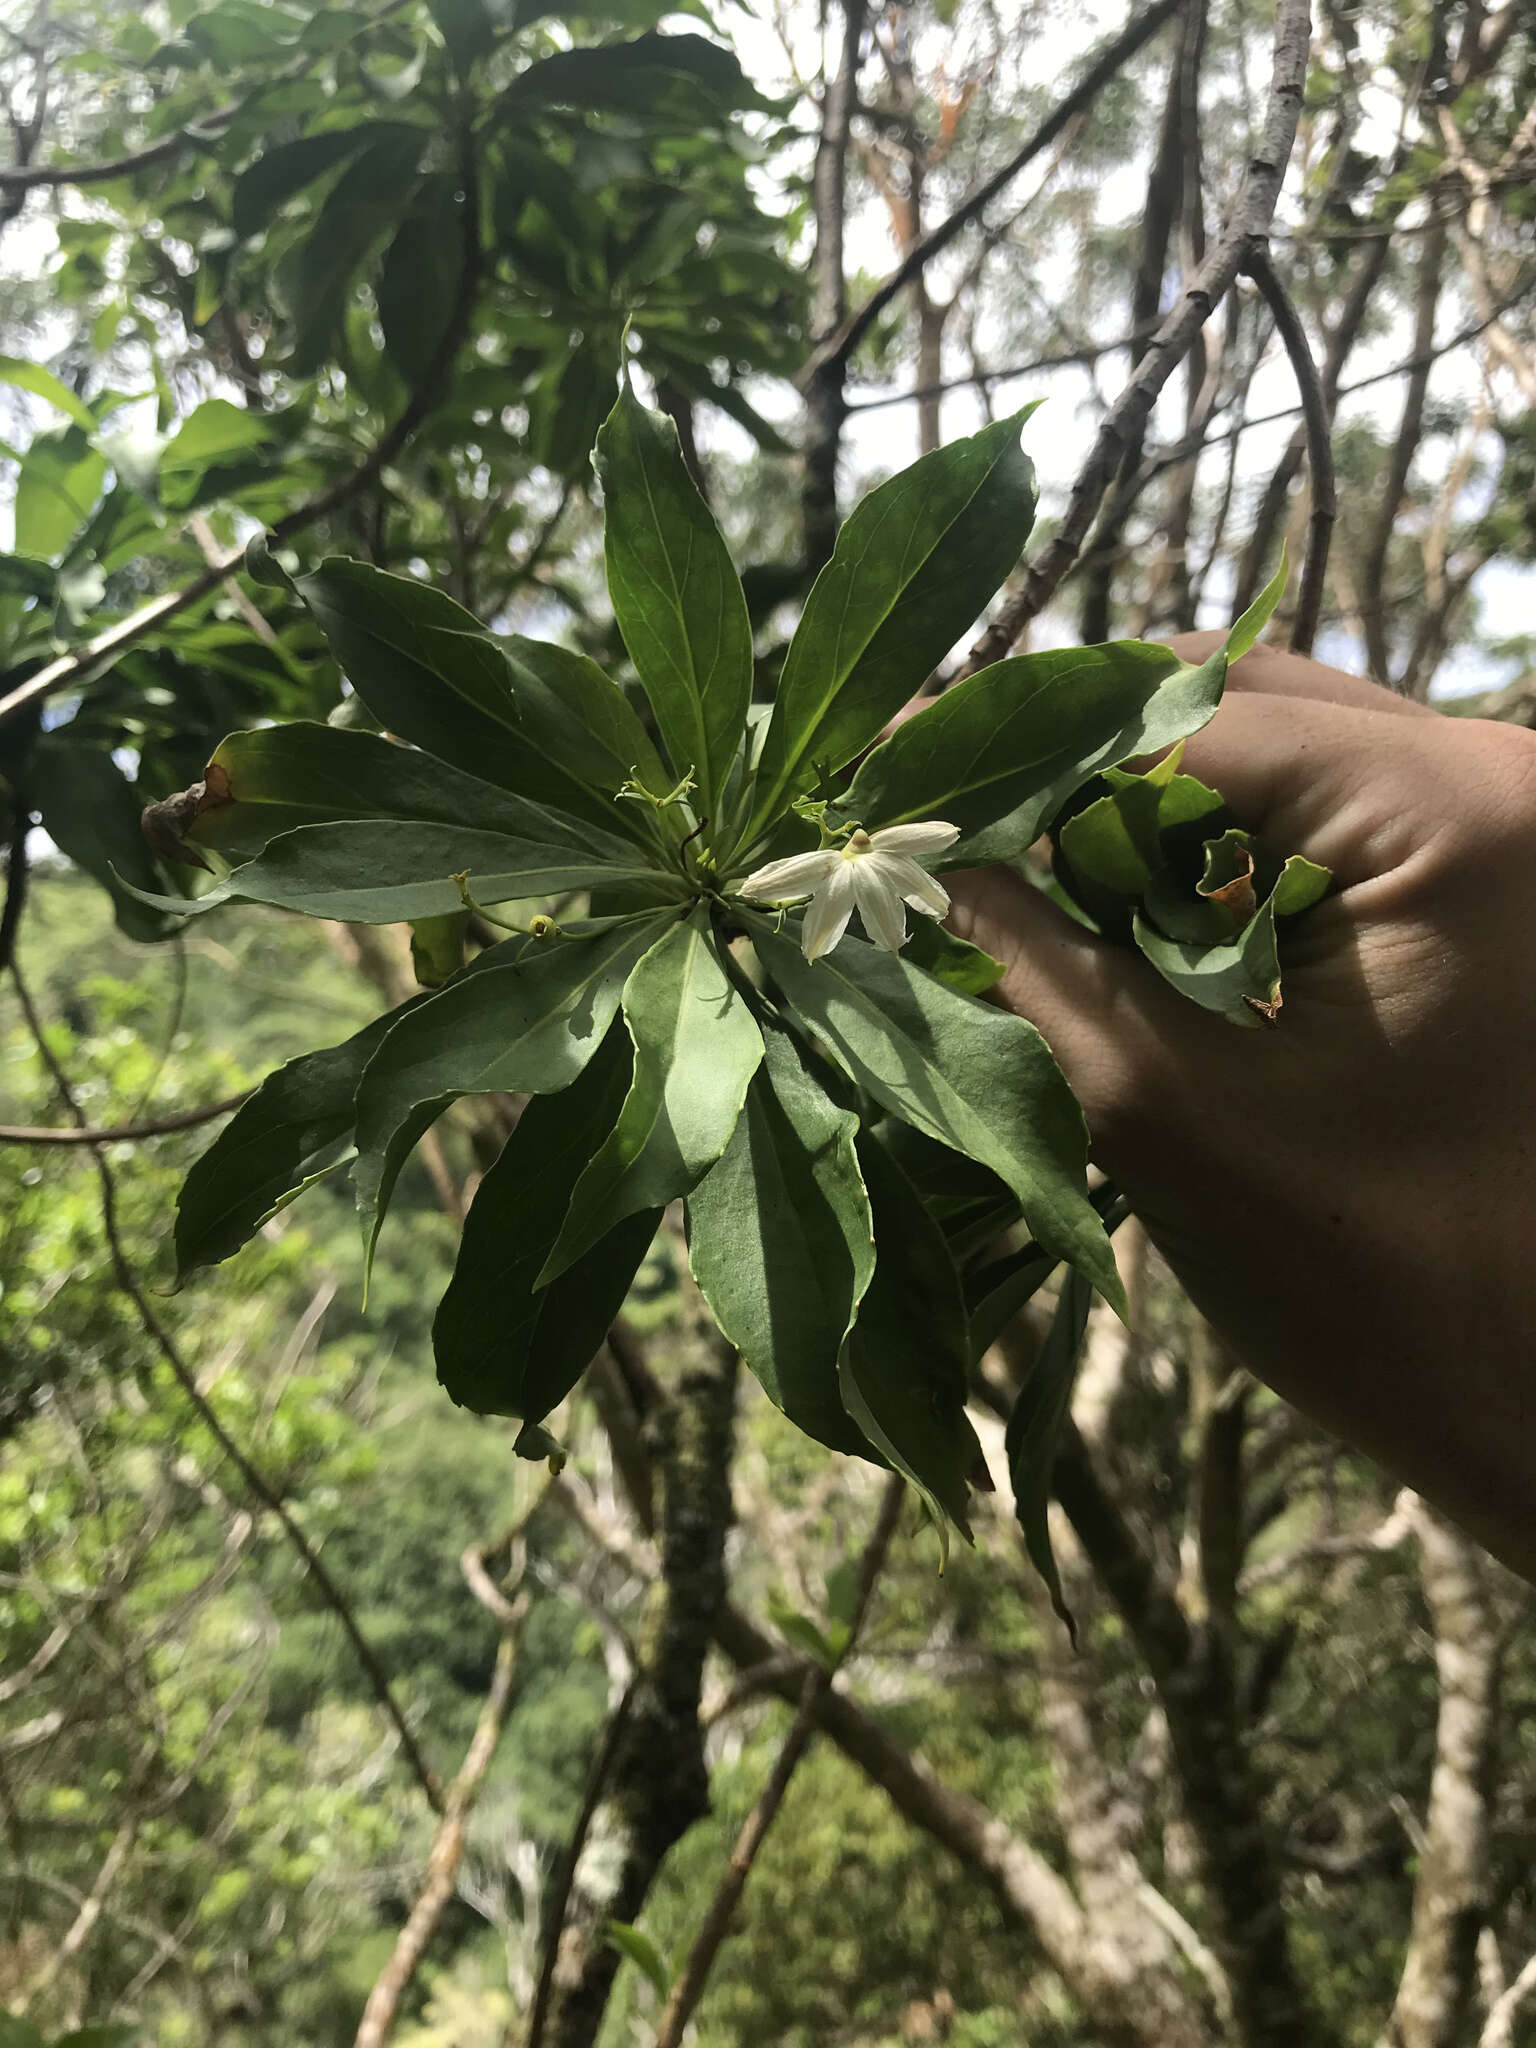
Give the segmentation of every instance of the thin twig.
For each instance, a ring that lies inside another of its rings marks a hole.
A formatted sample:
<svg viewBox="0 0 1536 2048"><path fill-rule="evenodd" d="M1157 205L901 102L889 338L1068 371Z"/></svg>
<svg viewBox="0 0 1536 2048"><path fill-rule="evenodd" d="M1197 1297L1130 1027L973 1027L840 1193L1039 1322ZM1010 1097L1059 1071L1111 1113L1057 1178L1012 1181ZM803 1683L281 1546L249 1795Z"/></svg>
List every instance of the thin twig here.
<svg viewBox="0 0 1536 2048"><path fill-rule="evenodd" d="M171 1335L150 1304L133 1271L118 1227L116 1179L99 1142L86 1140L98 1175L103 1230L118 1286L132 1306L145 1333L160 1354L192 1407L253 1496L273 1515L294 1548L320 1596L339 1621L380 1706L394 1728L407 1761L435 1813L444 1811L441 1786L395 1696L388 1676L341 1591L280 1494L234 1440L203 1393ZM46 1030L14 957L10 969L26 1023L59 1096L82 1132L89 1128L71 1081L47 1040Z"/></svg>
<svg viewBox="0 0 1536 2048"><path fill-rule="evenodd" d="M861 1559L858 1596L845 1644L836 1664L808 1669L802 1686L795 1718L768 1778L738 1836L728 1864L668 1998L659 2023L654 2048L678 2048L733 1919L754 1864L817 1725L821 1707L839 1668L857 1641L901 1511L906 1484L894 1473L886 1484L876 1524Z"/></svg>
<svg viewBox="0 0 1536 2048"><path fill-rule="evenodd" d="M458 287L444 330L419 381L399 417L357 467L274 523L270 535L278 542L291 538L356 497L397 456L431 411L469 329L479 291L483 259L479 233L479 177L472 146L466 135L461 159L463 252ZM48 664L0 699L0 725L26 707L87 676L102 664L111 661L155 628L200 601L242 565L243 550L217 560L181 589L169 592L98 634L81 648Z"/></svg>
<svg viewBox="0 0 1536 2048"><path fill-rule="evenodd" d="M1179 300L1163 322L1141 362L1101 424L1079 474L1057 532L1027 572L1022 585L976 642L960 674L969 674L1004 657L1027 624L1039 614L1078 559L1100 503L1119 466L1125 447L1137 445L1159 394L1238 275L1245 258L1268 232L1294 142L1302 102L1310 43L1309 0L1282 0L1276 29L1274 61L1267 112L1257 152L1249 161L1232 217Z"/></svg>
<svg viewBox="0 0 1536 2048"><path fill-rule="evenodd" d="M118 1126L61 1128L0 1125L0 1142L35 1146L84 1145L138 1140L195 1127L241 1107L254 1091L247 1089L212 1104L150 1120Z"/></svg>
<svg viewBox="0 0 1536 2048"><path fill-rule="evenodd" d="M252 94L226 105L153 144L119 157L91 164L0 168L0 191L24 192L37 188L82 187L112 181L173 158L186 150L202 147L221 139L224 130L245 108Z"/></svg>
<svg viewBox="0 0 1536 2048"><path fill-rule="evenodd" d="M1328 555L1337 512L1337 494L1327 399L1297 308L1264 246L1249 251L1243 267L1258 287L1272 313L1297 381L1306 431L1311 502L1307 551L1290 636L1291 650L1306 655L1312 651L1323 600Z"/></svg>
<svg viewBox="0 0 1536 2048"><path fill-rule="evenodd" d="M430 1853L425 1883L368 1998L353 2048L383 2048L394 2028L402 2000L451 1899L466 1843L469 1816L502 1734L510 1701L521 1634L532 1604L532 1591L525 1582L527 1525L548 1496L552 1479L507 1531L487 1545L470 1545L460 1558L461 1571L474 1596L498 1619L500 1635L492 1679L461 1767L446 1791L443 1817ZM489 1573L487 1559L505 1550L511 1553L505 1580L516 1580L519 1589L511 1599Z"/></svg>
<svg viewBox="0 0 1536 2048"><path fill-rule="evenodd" d="M591 1766L581 1808L560 1863L549 1905L541 1951L540 1963L525 2048L541 2048L552 1992L559 1945L577 1867L587 1834L601 1801L630 1715L639 1679L632 1676L610 1716Z"/></svg>
<svg viewBox="0 0 1536 2048"><path fill-rule="evenodd" d="M1051 144L1074 118L1086 109L1123 66L1182 4L1184 0L1157 0L1151 8L1131 21L1100 55L1083 77L1007 162L963 199L949 216L915 241L899 265L879 284L858 311L814 352L797 379L802 389L830 363L845 364L888 304L977 217L1008 183Z"/></svg>

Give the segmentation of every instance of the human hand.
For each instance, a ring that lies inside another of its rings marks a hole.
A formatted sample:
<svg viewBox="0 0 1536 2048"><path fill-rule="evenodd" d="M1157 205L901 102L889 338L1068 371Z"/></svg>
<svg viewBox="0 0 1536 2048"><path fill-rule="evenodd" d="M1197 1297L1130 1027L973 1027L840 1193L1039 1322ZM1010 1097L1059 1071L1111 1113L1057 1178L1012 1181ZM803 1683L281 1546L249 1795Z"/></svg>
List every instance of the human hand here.
<svg viewBox="0 0 1536 2048"><path fill-rule="evenodd" d="M1007 868L950 876L954 928L1007 963L995 996L1041 1028L1084 1106L1098 1164L1115 1179L1194 1301L1240 1358L1276 1390L1425 1493L1515 1568L1536 1579L1536 1088L1536 992L1536 733L1490 721L1450 719L1308 659L1260 647L1234 666L1216 720L1187 744L1184 766L1222 791L1239 820L1280 853L1300 852L1334 870L1335 893L1283 932L1284 1007L1274 1030L1239 1030L1179 998L1136 953L1094 939ZM1187 634L1169 644L1201 660L1220 636Z"/></svg>

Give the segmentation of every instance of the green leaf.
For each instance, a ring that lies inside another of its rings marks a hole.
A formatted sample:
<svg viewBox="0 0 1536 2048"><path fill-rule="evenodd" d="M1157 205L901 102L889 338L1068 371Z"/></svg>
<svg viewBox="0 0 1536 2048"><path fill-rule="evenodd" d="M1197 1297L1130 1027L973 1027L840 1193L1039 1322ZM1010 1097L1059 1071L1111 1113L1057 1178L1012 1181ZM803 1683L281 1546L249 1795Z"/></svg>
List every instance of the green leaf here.
<svg viewBox="0 0 1536 2048"><path fill-rule="evenodd" d="M660 1998L666 1999L670 1988L671 1976L668 1966L651 1939L638 1928L617 1920L610 1920L606 1929L608 1941L625 1957L636 1964L650 1981Z"/></svg>
<svg viewBox="0 0 1536 2048"><path fill-rule="evenodd" d="M877 1251L875 1266L840 1364L844 1405L874 1446L919 1490L942 1533L946 1516L970 1541L968 1517L969 1481L980 1452L965 1410L968 1358L965 1317L958 1277L943 1235L894 1161L871 1134L859 1140L858 1157L871 1202Z"/></svg>
<svg viewBox="0 0 1536 2048"><path fill-rule="evenodd" d="M1276 1023L1283 1002L1276 930L1277 916L1298 914L1321 898L1332 878L1329 871L1296 855L1286 861L1273 890L1235 940L1204 945L1183 943L1165 937L1139 912L1134 919L1135 943L1166 981L1188 999L1236 1024L1250 1027Z"/></svg>
<svg viewBox="0 0 1536 2048"><path fill-rule="evenodd" d="M1012 1409L1005 1433L1005 1445L1015 1497L1015 1507L1027 1552L1048 1588L1053 1609L1076 1642L1076 1626L1065 1604L1050 1539L1048 1515L1051 1476L1057 1448L1068 1420L1079 1355L1091 1301L1091 1289L1082 1275L1071 1271L1065 1277L1049 1335Z"/></svg>
<svg viewBox="0 0 1536 2048"><path fill-rule="evenodd" d="M56 376L41 365L6 355L0 355L0 381L42 399L63 413L86 433L94 433L97 422L89 407Z"/></svg>
<svg viewBox="0 0 1536 2048"><path fill-rule="evenodd" d="M243 241L259 231L291 197L328 171L367 147L393 138L401 141L414 133L402 124L364 121L347 128L328 131L266 149L235 180L232 195L232 218L235 234Z"/></svg>
<svg viewBox="0 0 1536 2048"><path fill-rule="evenodd" d="M470 773L555 807L603 830L647 837L632 805L616 804L583 781L583 767L592 761L592 746L571 738L598 692L584 673L585 695L562 696L574 684L573 670L528 654L529 642L500 643L445 594L407 577L334 556L295 582L358 696L386 730ZM603 725L619 725L623 715L615 712Z"/></svg>
<svg viewBox="0 0 1536 2048"><path fill-rule="evenodd" d="M50 605L57 599L58 575L52 564L35 557L16 554L0 554L0 595L36 598L42 605Z"/></svg>
<svg viewBox="0 0 1536 2048"><path fill-rule="evenodd" d="M1117 895L1138 899L1168 863L1172 851L1165 836L1181 828L1198 827L1198 838L1222 831L1229 814L1220 795L1194 777L1175 774L1159 778L1155 772L1147 777L1112 773L1110 792L1083 808L1061 826L1057 839L1074 875Z"/></svg>
<svg viewBox="0 0 1536 2048"><path fill-rule="evenodd" d="M958 683L901 726L862 763L837 813L871 828L938 817L960 826L962 835L940 864L952 868L1015 859L1027 849L1078 789L1100 770L1171 745L1207 724L1220 702L1229 664L1249 648L1276 605L1286 579L1284 562L1275 577L1231 630L1227 643L1200 664L1187 664L1165 647L1134 641L1049 650L1005 660Z"/></svg>
<svg viewBox="0 0 1536 2048"><path fill-rule="evenodd" d="M624 920L597 932L495 948L466 973L426 1000L389 1035L370 1060L357 1100L357 1202L370 1255L398 1173L420 1136L453 1100L465 1094L498 1092L540 1094L569 1087L601 1044L616 1013L626 976L659 935L660 919Z"/></svg>
<svg viewBox="0 0 1536 2048"><path fill-rule="evenodd" d="M66 728L44 736L35 749L32 766L32 796L46 829L62 853L109 891L117 924L127 937L142 943L158 941L176 928L164 908L156 909L142 902L134 891L154 892L166 888L166 875L146 844L139 825L142 802L108 751ZM191 906L190 899L170 898L167 907L185 913Z"/></svg>
<svg viewBox="0 0 1536 2048"><path fill-rule="evenodd" d="M1017 561L1034 518L1034 470L1018 445L1026 410L928 456L865 497L839 533L832 559L817 577L785 661L758 775L756 804L745 836L749 841L822 771L833 772L857 754L922 685Z"/></svg>
<svg viewBox="0 0 1536 2048"><path fill-rule="evenodd" d="M1037 1244L1031 1243L964 1276L963 1283L969 1315L970 1356L977 1361L995 1343L1005 1327L1053 1273L1060 1261ZM1104 1219L1106 1230L1112 1233L1129 1212L1129 1205L1112 1185L1104 1182L1092 1195L1094 1205Z"/></svg>
<svg viewBox="0 0 1536 2048"><path fill-rule="evenodd" d="M418 920L411 927L411 950L412 968L420 987L431 990L438 989L460 970L464 963L464 944L468 921L468 912L459 912L440 917Z"/></svg>
<svg viewBox="0 0 1536 2048"><path fill-rule="evenodd" d="M995 985L1005 972L1004 964L982 949L956 936L934 919L919 916L913 922L904 951L908 959L948 986L972 995L984 994Z"/></svg>
<svg viewBox="0 0 1536 2048"><path fill-rule="evenodd" d="M611 883L652 885L658 902L675 893L667 877L644 865L615 842L595 842L587 852L566 843L542 844L500 834L431 823L362 820L301 828L276 838L256 859L235 870L223 886L230 896L331 919L369 923L403 922L450 913L463 906L453 875L467 871L469 890L482 905L545 898Z"/></svg>
<svg viewBox="0 0 1536 2048"><path fill-rule="evenodd" d="M437 1312L432 1332L439 1379L455 1402L478 1413L514 1416L537 1423L564 1399L601 1345L660 1223L658 1209L629 1216L545 1289L535 1285L581 1170L612 1130L630 1082L631 1060L627 1034L615 1028L575 1082L558 1095L537 1097L526 1106L512 1135L476 1192L465 1226L452 1279Z"/></svg>
<svg viewBox="0 0 1536 2048"><path fill-rule="evenodd" d="M514 703L528 743L592 790L611 796L634 778L656 795L665 794L673 784L648 733L621 688L588 657L554 643L507 634L499 642L508 660Z"/></svg>
<svg viewBox="0 0 1536 2048"><path fill-rule="evenodd" d="M813 964L805 962L797 946L755 916L750 929L769 974L859 1084L892 1114L995 1171L1016 1196L1035 1238L1086 1272L1117 1307L1124 1299L1111 1248L1086 1192L1087 1134L1080 1109L1041 1035L1024 1020L941 984L903 958L846 937L831 956Z"/></svg>
<svg viewBox="0 0 1536 2048"><path fill-rule="evenodd" d="M189 1171L178 1198L175 1238L178 1285L196 1268L221 1263L246 1243L265 1221L307 1187L351 1157L357 1087L370 1056L405 1011L398 1009L379 1018L342 1043L289 1061L266 1079Z"/></svg>
<svg viewBox="0 0 1536 2048"><path fill-rule="evenodd" d="M943 1231L953 1257L960 1261L983 1249L1020 1220L1017 1198L995 1172L896 1118L886 1116L873 1127L882 1144L901 1169Z"/></svg>
<svg viewBox="0 0 1536 2048"><path fill-rule="evenodd" d="M700 91L719 101L722 107L755 104L757 97L745 80L739 64L730 50L696 35L652 32L625 42L560 51L527 67L503 93L498 105L507 112L530 105L567 105L579 108L612 107L656 115L670 88L680 83L693 88L683 104L694 107ZM531 16L561 10L533 6Z"/></svg>
<svg viewBox="0 0 1536 2048"><path fill-rule="evenodd" d="M235 733L219 744L204 774L210 793L187 835L198 845L215 847L230 860L252 855L281 834L308 825L383 818L471 827L513 836L570 839L572 824L487 782L379 736L306 720ZM618 840L606 841L610 852L619 850Z"/></svg>
<svg viewBox="0 0 1536 2048"><path fill-rule="evenodd" d="M269 418L215 397L204 402L186 418L161 451L158 474L161 500L168 509L182 509L193 502L206 472L220 464L245 455L272 442L274 429Z"/></svg>
<svg viewBox="0 0 1536 2048"><path fill-rule="evenodd" d="M13 504L15 548L19 554L48 560L61 554L97 505L107 470L106 457L91 444L83 428L75 425L37 434L21 460Z"/></svg>
<svg viewBox="0 0 1536 2048"><path fill-rule="evenodd" d="M295 376L313 375L335 350L362 265L405 209L416 179L424 138L419 130L396 126L370 142L349 165L326 198L312 227L293 247L280 269L281 286L292 316L295 340L285 367Z"/></svg>
<svg viewBox="0 0 1536 2048"><path fill-rule="evenodd" d="M838 1385L837 1359L875 1264L869 1205L855 1149L859 1118L830 1099L808 1059L782 1028L763 1022L764 1060L748 1088L745 1107L728 1146L689 1198L687 1217L691 1269L716 1321L776 1406L804 1432L837 1451L867 1455L868 1445L845 1411Z"/></svg>
<svg viewBox="0 0 1536 2048"><path fill-rule="evenodd" d="M463 264L464 240L462 186L456 174L441 173L423 179L385 254L377 291L377 305L387 353L409 384L417 383L429 368L452 322Z"/></svg>
<svg viewBox="0 0 1536 2048"><path fill-rule="evenodd" d="M553 1280L619 1221L637 1210L658 1208L691 1192L726 1149L739 1118L749 1082L763 1055L762 1034L718 957L702 910L666 932L635 966L622 992L625 1020L635 1051L633 1080L615 1129L579 1178L557 1240L541 1272L541 1285Z"/></svg>
<svg viewBox="0 0 1536 2048"><path fill-rule="evenodd" d="M694 772L700 813L713 816L718 793L741 737L752 685L752 641L745 597L720 532L684 464L674 424L640 405L626 379L597 443L596 464L604 499L605 560L614 615L657 720L664 745L677 775Z"/></svg>

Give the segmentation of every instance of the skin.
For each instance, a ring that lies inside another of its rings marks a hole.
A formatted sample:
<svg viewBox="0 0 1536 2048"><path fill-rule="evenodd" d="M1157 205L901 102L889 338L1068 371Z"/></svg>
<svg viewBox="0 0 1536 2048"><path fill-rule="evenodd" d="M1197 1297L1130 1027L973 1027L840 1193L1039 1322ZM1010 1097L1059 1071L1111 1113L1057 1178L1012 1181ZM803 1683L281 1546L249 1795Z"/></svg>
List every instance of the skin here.
<svg viewBox="0 0 1536 2048"><path fill-rule="evenodd" d="M1097 1163L1118 1182L1188 1293L1239 1358L1284 1397L1410 1483L1522 1575L1536 1582L1536 1056L1536 732L1487 720L1450 719L1311 660L1261 647L1234 666L1220 713L1186 748L1185 767L1222 791L1241 820L1280 853L1301 852L1335 871L1335 892L1283 934L1284 1007L1275 1029L1241 1030L1177 997L1137 954L1095 940L1005 868L948 877L955 929L1007 963L997 998L1042 1029L1084 1106ZM1169 643L1187 659L1203 659L1220 636L1192 633Z"/></svg>

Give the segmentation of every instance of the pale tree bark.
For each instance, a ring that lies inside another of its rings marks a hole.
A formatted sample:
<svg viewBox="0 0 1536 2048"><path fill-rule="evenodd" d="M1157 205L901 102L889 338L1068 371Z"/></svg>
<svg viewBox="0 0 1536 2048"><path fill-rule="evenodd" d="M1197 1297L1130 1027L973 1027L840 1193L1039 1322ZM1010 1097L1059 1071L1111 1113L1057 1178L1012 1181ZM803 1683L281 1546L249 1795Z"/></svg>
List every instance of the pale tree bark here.
<svg viewBox="0 0 1536 2048"><path fill-rule="evenodd" d="M1476 1945L1488 1911L1490 1879L1490 1795L1497 1731L1501 1643L1487 1583L1487 1562L1472 1542L1416 1497L1410 1509L1423 1590L1433 1629L1439 1694L1434 1760L1415 1885L1408 1948L1382 2048L1451 2048L1462 2039L1476 1981Z"/></svg>

